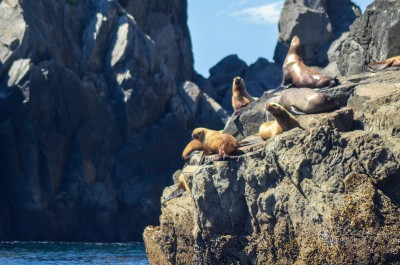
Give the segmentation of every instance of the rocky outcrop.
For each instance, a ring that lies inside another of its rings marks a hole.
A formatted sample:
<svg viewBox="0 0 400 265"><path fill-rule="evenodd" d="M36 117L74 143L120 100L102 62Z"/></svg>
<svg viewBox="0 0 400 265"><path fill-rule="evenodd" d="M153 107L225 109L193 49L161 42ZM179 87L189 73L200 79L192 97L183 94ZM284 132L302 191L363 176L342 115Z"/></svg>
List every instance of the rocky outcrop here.
<svg viewBox="0 0 400 265"><path fill-rule="evenodd" d="M275 52L274 59L276 63L282 65L287 53L291 40L296 34L300 39L302 43L303 53L303 59L307 65L313 65L324 66L330 62L327 53L332 44L332 42L340 38L343 33L348 31L350 26L353 22L361 13L360 9L353 4L350 0L304 1L286 0L282 10L279 25L279 37Z"/></svg>
<svg viewBox="0 0 400 265"><path fill-rule="evenodd" d="M159 226L145 228L144 237L149 259L152 264L343 264L363 263L386 264L394 263L400 259L400 237L398 233L400 221L400 168L398 124L400 93L398 72L386 72L377 74L368 73L340 78L342 85L328 91L344 106L335 112L302 116L299 120L303 129L297 128L266 141L242 149L243 154L237 160L214 162L200 167L193 173L191 191L178 198L163 203ZM262 97L242 113L240 122L246 135L250 135L263 119L263 109L256 107L264 101ZM246 118L251 111L261 117L260 122ZM199 158L196 154L188 164L196 164ZM171 193L174 187L164 189L164 197Z"/></svg>
<svg viewBox="0 0 400 265"><path fill-rule="evenodd" d="M134 17L140 29L154 40L160 52L161 57L163 57L165 64L165 70L171 73L177 81L182 82L189 80L193 80L194 76L192 47L190 34L187 23L187 0L166 1L158 0L118 0L126 10L129 13Z"/></svg>
<svg viewBox="0 0 400 265"><path fill-rule="evenodd" d="M338 60L338 65L340 72L344 75L357 74L367 69L367 65L373 61L381 61L400 54L400 39L398 32L400 28L400 19L398 13L400 7L400 3L396 1L375 0L366 10L363 15L358 18L351 27L350 33L342 45L340 51L340 60Z"/></svg>
<svg viewBox="0 0 400 265"><path fill-rule="evenodd" d="M165 178L181 165L181 151L190 137L189 127L200 122L207 126L222 128L226 115L218 104L194 86L182 82L193 77L192 56L186 22L186 0L167 5L165 1L130 1L126 6L137 19L128 14L117 1L62 0L58 1L8 0L0 2L0 206L0 240L118 241L139 240L145 224L156 221L160 210L159 195L170 179ZM170 67L171 60L176 67Z"/></svg>

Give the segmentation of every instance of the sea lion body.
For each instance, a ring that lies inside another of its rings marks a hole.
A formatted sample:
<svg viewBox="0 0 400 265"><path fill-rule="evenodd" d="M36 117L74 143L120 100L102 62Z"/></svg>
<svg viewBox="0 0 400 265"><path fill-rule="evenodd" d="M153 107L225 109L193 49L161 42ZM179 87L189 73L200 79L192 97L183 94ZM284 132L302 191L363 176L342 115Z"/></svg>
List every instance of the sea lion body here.
<svg viewBox="0 0 400 265"><path fill-rule="evenodd" d="M288 112L284 107L276 103L266 102L266 110L271 113L271 115L275 117L275 121L271 121L265 122L260 126L259 133L260 137L264 140L271 138L272 136L280 134L284 132L300 126L298 122L293 115Z"/></svg>
<svg viewBox="0 0 400 265"><path fill-rule="evenodd" d="M277 101L278 105L279 104L289 111L294 114L308 114L325 112L333 110L339 107L338 103L330 96L324 93L317 92L311 89L307 88L291 88L284 91Z"/></svg>
<svg viewBox="0 0 400 265"><path fill-rule="evenodd" d="M373 62L372 62L368 65L368 69L373 72L382 71L387 68L392 67L400 67L400 56L395 56L383 61Z"/></svg>
<svg viewBox="0 0 400 265"><path fill-rule="evenodd" d="M200 141L196 139L192 139L194 140L190 141L183 151L182 155L182 159L185 160L185 161L189 159L192 152L195 151L202 151L203 149L203 143Z"/></svg>
<svg viewBox="0 0 400 265"><path fill-rule="evenodd" d="M232 106L235 112L243 108L249 104L254 101L254 98L250 96L251 95L247 92L246 87L244 81L241 77L236 77L233 79L232 88Z"/></svg>
<svg viewBox="0 0 400 265"><path fill-rule="evenodd" d="M337 80L328 76L321 75L317 70L308 66L304 64L302 57L302 52L300 40L297 36L294 36L291 42L291 44L283 65L283 81L281 85L283 87L287 87L293 84L297 87L320 88L328 87L332 87L338 84Z"/></svg>
<svg viewBox="0 0 400 265"><path fill-rule="evenodd" d="M224 134L219 131L210 130L205 128L196 128L192 134L192 138L201 141L203 144L203 153L200 165L203 160L205 156L213 154L218 154L218 159L223 159L232 155L238 150L239 146L238 142L232 135L228 134Z"/></svg>

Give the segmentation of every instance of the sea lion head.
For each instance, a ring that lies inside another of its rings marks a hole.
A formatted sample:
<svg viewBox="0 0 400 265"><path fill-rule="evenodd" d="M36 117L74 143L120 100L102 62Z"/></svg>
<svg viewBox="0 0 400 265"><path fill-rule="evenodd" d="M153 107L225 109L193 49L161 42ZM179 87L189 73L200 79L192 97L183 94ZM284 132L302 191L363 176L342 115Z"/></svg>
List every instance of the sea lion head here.
<svg viewBox="0 0 400 265"><path fill-rule="evenodd" d="M280 105L276 103L268 102L266 102L266 110L272 114L273 115L279 115L282 111L283 107Z"/></svg>
<svg viewBox="0 0 400 265"><path fill-rule="evenodd" d="M298 36L296 34L292 39L290 46L290 52L293 52L300 56L302 56L302 48L300 40Z"/></svg>
<svg viewBox="0 0 400 265"><path fill-rule="evenodd" d="M203 128L197 128L193 130L192 135L192 139L196 139L202 142L204 140L205 134L205 129Z"/></svg>
<svg viewBox="0 0 400 265"><path fill-rule="evenodd" d="M233 80L232 88L234 89L238 89L243 90L241 89L245 88L244 81L241 77L235 77Z"/></svg>

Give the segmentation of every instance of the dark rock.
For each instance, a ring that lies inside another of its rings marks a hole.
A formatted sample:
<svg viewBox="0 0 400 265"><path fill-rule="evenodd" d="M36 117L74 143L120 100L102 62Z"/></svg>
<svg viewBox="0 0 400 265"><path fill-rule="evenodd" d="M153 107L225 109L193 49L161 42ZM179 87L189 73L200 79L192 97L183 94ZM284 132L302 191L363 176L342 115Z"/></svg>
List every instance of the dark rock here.
<svg viewBox="0 0 400 265"><path fill-rule="evenodd" d="M26 1L0 1L0 171L0 240L87 241L139 241L145 224L156 221L159 214L161 190L171 181L166 177L182 165L181 153L190 136L189 120L193 125L200 121L211 126L223 128L223 113L218 105L197 89L179 86L194 77L190 41L186 23L186 1L177 1L172 4L164 1L137 1L124 3L135 9L135 20L115 1ZM180 97L188 112L172 111L170 107L173 97ZM207 119L198 112L207 113Z"/></svg>
<svg viewBox="0 0 400 265"><path fill-rule="evenodd" d="M307 65L312 65L325 66L329 61L327 56L327 52L333 41L339 38L344 32L348 31L355 18L361 14L361 10L349 0L334 1L330 0L302 1L286 0L281 13L279 24L279 37L275 52L274 59L277 64L282 65L287 53L292 38L296 35L300 38L302 45L303 59Z"/></svg>
<svg viewBox="0 0 400 265"><path fill-rule="evenodd" d="M165 65L165 70L175 77L175 81L182 82L193 79L195 75L193 67L193 55L190 34L187 24L187 0L179 0L166 2L158 0L118 0L129 14L133 16L140 29L154 40L162 58L164 59Z"/></svg>
<svg viewBox="0 0 400 265"><path fill-rule="evenodd" d="M340 60L338 60L338 65L340 72L344 75L349 75L359 73L366 70L369 63L373 61L380 61L400 54L400 41L398 33L400 26L400 22L398 12L400 5L399 1L387 1L377 0L368 6L364 14L357 19L351 27L349 35L341 46L340 53Z"/></svg>

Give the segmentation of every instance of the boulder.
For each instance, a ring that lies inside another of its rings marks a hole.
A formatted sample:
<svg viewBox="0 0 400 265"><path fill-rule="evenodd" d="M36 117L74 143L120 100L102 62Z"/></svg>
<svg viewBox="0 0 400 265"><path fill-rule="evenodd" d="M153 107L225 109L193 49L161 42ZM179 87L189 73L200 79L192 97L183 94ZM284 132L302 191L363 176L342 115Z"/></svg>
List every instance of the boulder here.
<svg viewBox="0 0 400 265"><path fill-rule="evenodd" d="M282 9L279 24L279 37L275 52L274 59L277 64L282 65L285 59L292 38L296 35L300 38L302 45L303 58L306 65L311 65L324 66L329 63L327 56L327 52L333 41L339 38L344 32L348 31L355 18L361 14L361 10L349 0L334 1L330 0L302 1L286 0ZM313 32L313 34L308 33Z"/></svg>
<svg viewBox="0 0 400 265"><path fill-rule="evenodd" d="M350 75L359 73L366 70L369 63L375 61L380 61L400 54L400 41L398 33L400 26L400 20L398 15L398 11L400 7L400 3L396 1L375 0L371 5L369 5L363 15L358 18L351 27L350 33L341 46L338 63L339 70L344 75Z"/></svg>

